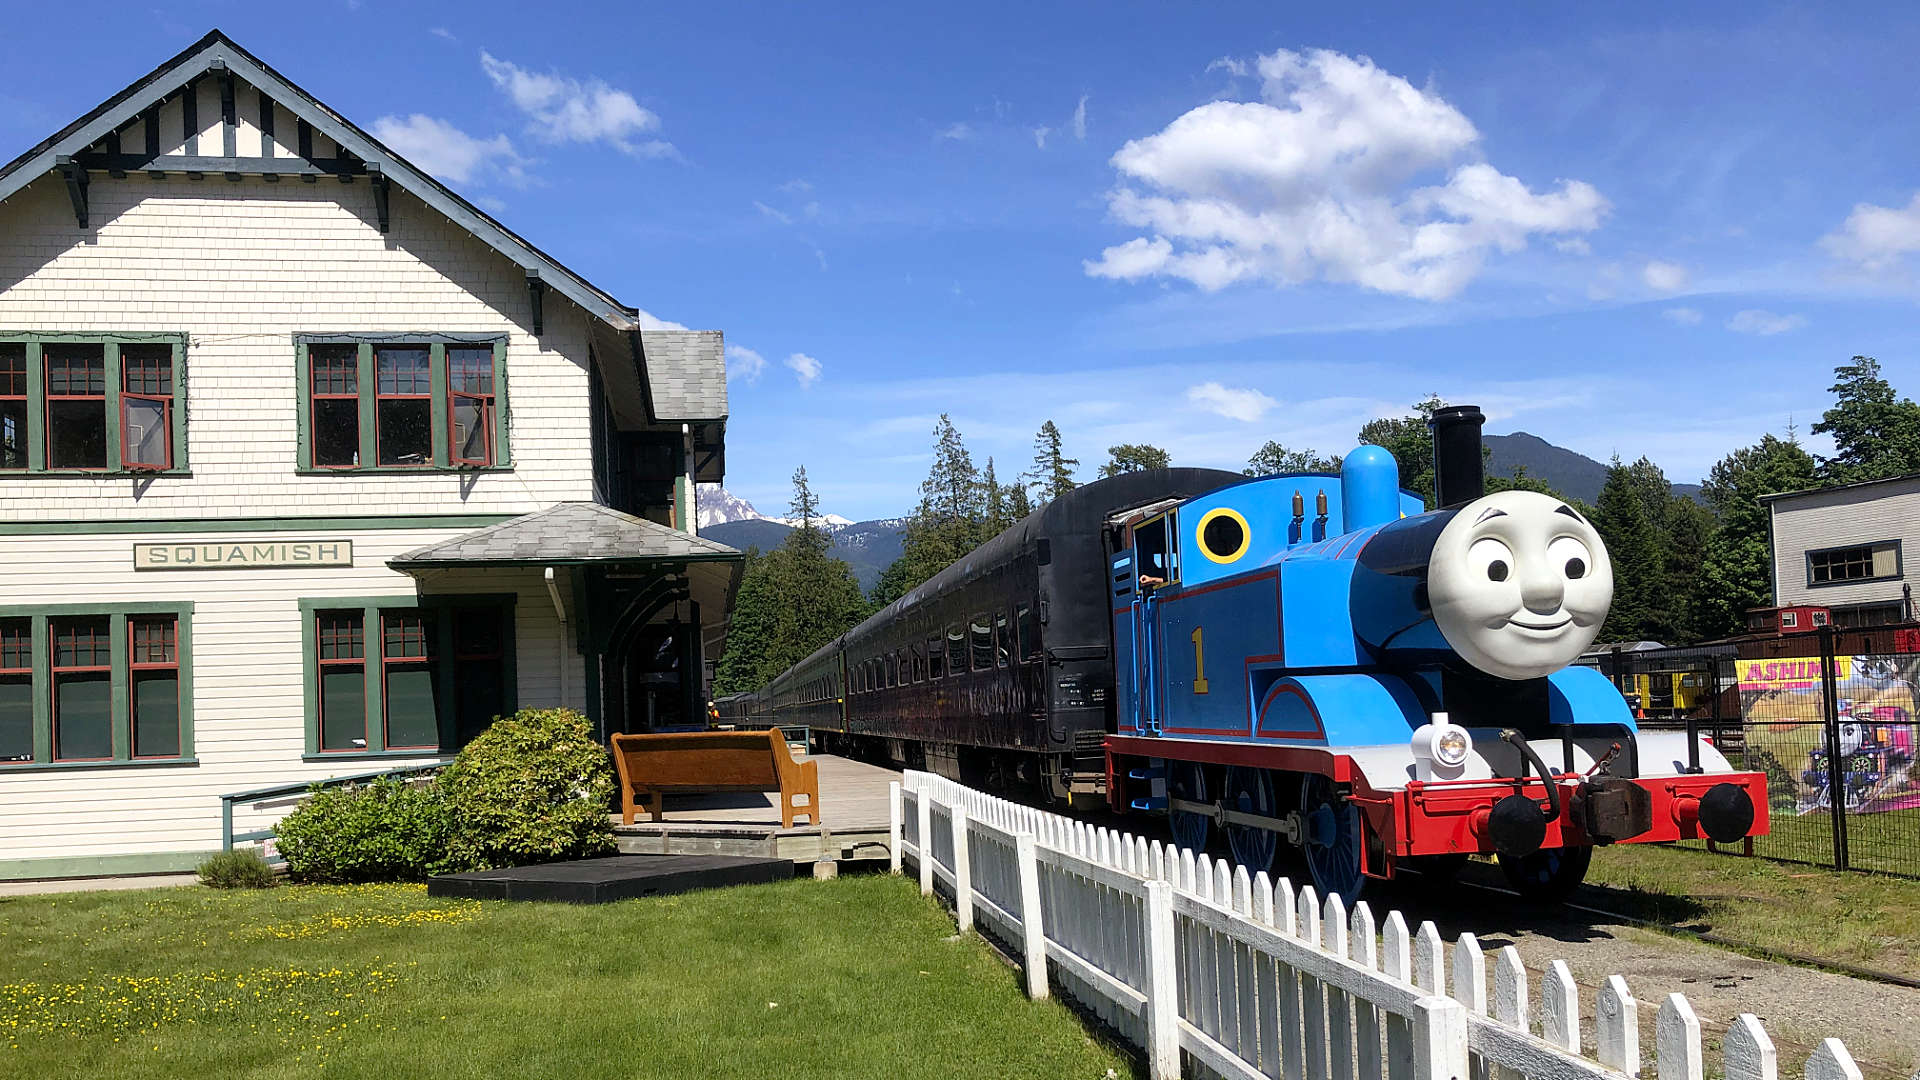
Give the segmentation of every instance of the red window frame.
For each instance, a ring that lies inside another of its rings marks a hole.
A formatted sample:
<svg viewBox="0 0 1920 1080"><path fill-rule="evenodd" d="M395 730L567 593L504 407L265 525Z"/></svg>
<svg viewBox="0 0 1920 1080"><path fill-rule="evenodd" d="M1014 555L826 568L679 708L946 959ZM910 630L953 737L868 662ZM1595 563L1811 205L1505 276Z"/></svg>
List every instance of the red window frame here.
<svg viewBox="0 0 1920 1080"><path fill-rule="evenodd" d="M33 639L31 617L0 618L0 678L16 678L24 676L30 687L32 680L32 663ZM0 761L0 770L13 766L34 764L30 753L28 759L21 761Z"/></svg>
<svg viewBox="0 0 1920 1080"><path fill-rule="evenodd" d="M446 400L449 461L455 465L484 467L494 464L495 414L494 362L493 348L448 346L446 350ZM479 421L484 442L484 449L481 458L463 458L453 419L455 406L463 400L479 401ZM463 380L469 388L477 383L484 385L485 390L462 389Z"/></svg>
<svg viewBox="0 0 1920 1080"><path fill-rule="evenodd" d="M108 754L101 757L80 758L64 757L60 751L59 738L60 730L59 691L62 675L107 673L110 680L112 667L111 623L109 618L100 616L74 616L49 620L51 686L49 690L53 747L52 758L56 761L113 761L110 729ZM106 662L60 665L60 648L61 630L75 628L74 645L77 651L82 640L77 632L81 624L86 624L86 651L90 660ZM112 721L110 713L108 726L111 730Z"/></svg>
<svg viewBox="0 0 1920 1080"><path fill-rule="evenodd" d="M355 668L362 674L362 702L366 694L366 631L364 615L360 611L347 609L315 611L315 658L318 669L318 682L323 688L328 667ZM319 708L316 750L322 754L365 754L370 735L366 728L364 707L361 714L362 745L331 749L326 748L325 728L326 724L324 693ZM327 657L330 645L337 651L345 649L350 655Z"/></svg>
<svg viewBox="0 0 1920 1080"><path fill-rule="evenodd" d="M383 391L380 368L382 352L418 352L430 348L424 345L402 343L374 347L373 368L375 378L374 437L373 466L384 469L426 469L435 465L431 434L432 414L436 406L434 390L430 371L424 376L426 391L404 393ZM422 461L414 464L384 463L381 447L381 403L387 401L423 401L427 403L429 432L426 452ZM418 372L408 372L408 383L417 385L419 378Z"/></svg>
<svg viewBox="0 0 1920 1080"><path fill-rule="evenodd" d="M129 679L130 685L142 672L171 671L174 675L177 710L180 689L178 650L178 619L171 615L134 615L128 621ZM129 752L134 759L160 759L180 756L180 747L176 744L171 753L151 754L138 754L137 736L138 718L133 715L135 696L129 691ZM159 626L161 632L157 638L143 639L142 629ZM152 659L156 645L161 659ZM144 647L148 658L141 658Z"/></svg>
<svg viewBox="0 0 1920 1080"><path fill-rule="evenodd" d="M0 344L0 402L18 401L21 405L22 427L18 433L18 444L21 455L19 465L10 467L0 463L0 471L25 470L28 466L25 426L25 411L28 398L28 374L25 344ZM13 351L14 347L18 349L17 356Z"/></svg>
<svg viewBox="0 0 1920 1080"><path fill-rule="evenodd" d="M355 460L346 464L326 464L318 461L319 409L309 406L308 463L316 469L355 469L365 464L359 460L360 431L359 406L360 393L357 349L349 352L346 370L342 372L334 366L338 358L319 351L341 348L336 342L332 345L308 345L307 366L310 402L329 400L343 400L354 402L356 421L356 443ZM326 360L328 390L322 391L320 387L321 360ZM351 393L332 388L344 382L354 387Z"/></svg>
<svg viewBox="0 0 1920 1080"><path fill-rule="evenodd" d="M80 471L107 471L109 463L105 461L99 466L54 465L52 452L54 435L52 419L52 403L60 401L100 401L102 420L106 419L107 396L105 382L105 345L97 343L77 343L83 345L93 345L99 351L92 355L74 354L70 356L57 356L63 349L50 347L43 350L43 382L46 419L44 435L46 462L49 469ZM92 385L90 366L96 359L99 365L101 392L97 394L54 394L53 387L56 364L66 377L68 389L73 385L74 360L80 361L80 370L87 372L86 383Z"/></svg>
<svg viewBox="0 0 1920 1080"><path fill-rule="evenodd" d="M159 346L149 356L147 348L122 345L121 350L122 390L121 395L120 426L122 467L127 470L164 471L172 468L173 394L174 379L172 346ZM165 454L161 464L135 462L130 459L126 403L130 400L154 401L161 404ZM156 384L166 387L163 392L147 389L136 391L134 385L136 375L148 386Z"/></svg>
<svg viewBox="0 0 1920 1080"><path fill-rule="evenodd" d="M381 703L384 747L389 750L423 750L436 752L441 748L438 739L432 744L397 744L391 741L389 676L396 668L407 667L423 669L431 673L439 658L435 654L437 629L429 612L423 609L383 610L380 615L381 675ZM400 631L398 642L405 649L417 648L418 652L408 651L396 655L391 647L394 639L392 632L397 623Z"/></svg>

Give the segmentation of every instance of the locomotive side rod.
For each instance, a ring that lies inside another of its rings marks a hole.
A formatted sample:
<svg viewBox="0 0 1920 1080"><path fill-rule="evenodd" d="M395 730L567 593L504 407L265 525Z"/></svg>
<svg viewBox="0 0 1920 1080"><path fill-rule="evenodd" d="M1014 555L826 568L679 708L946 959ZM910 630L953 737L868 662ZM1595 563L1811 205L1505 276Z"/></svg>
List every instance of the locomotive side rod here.
<svg viewBox="0 0 1920 1080"><path fill-rule="evenodd" d="M1168 800L1168 809L1205 816L1223 826L1231 824L1252 827L1279 833L1292 845L1299 847L1306 832L1301 812L1292 812L1283 818L1263 816L1232 809L1220 803L1202 803L1171 796Z"/></svg>

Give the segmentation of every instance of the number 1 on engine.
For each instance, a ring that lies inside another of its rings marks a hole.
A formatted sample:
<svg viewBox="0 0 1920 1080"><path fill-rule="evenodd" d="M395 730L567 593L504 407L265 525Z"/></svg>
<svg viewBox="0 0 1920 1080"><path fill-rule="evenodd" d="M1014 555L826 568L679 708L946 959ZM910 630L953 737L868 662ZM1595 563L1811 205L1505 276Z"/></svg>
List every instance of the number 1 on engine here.
<svg viewBox="0 0 1920 1080"><path fill-rule="evenodd" d="M1208 693L1208 681L1205 676L1204 667L1203 642L1203 628L1197 626L1191 636L1195 651L1195 660L1196 672L1192 688L1195 695L1203 695Z"/></svg>

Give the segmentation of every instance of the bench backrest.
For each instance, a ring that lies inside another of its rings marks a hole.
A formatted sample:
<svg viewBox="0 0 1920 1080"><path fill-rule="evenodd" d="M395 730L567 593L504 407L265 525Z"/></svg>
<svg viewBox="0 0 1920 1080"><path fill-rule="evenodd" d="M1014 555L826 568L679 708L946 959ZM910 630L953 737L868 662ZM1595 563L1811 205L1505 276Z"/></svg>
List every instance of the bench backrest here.
<svg viewBox="0 0 1920 1080"><path fill-rule="evenodd" d="M663 733L611 736L615 758L622 786L665 791L678 787L708 790L724 789L765 791L780 789L780 758L791 758L781 732L776 728L768 731Z"/></svg>

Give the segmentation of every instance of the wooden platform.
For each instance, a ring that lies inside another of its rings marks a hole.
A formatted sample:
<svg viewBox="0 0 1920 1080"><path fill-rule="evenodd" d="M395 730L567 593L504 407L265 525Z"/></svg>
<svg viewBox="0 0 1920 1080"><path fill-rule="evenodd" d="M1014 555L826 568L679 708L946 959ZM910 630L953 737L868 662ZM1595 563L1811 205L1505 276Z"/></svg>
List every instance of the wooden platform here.
<svg viewBox="0 0 1920 1080"><path fill-rule="evenodd" d="M614 833L622 854L704 854L769 857L810 864L824 857L836 861L886 860L888 856L888 784L900 778L896 771L829 755L811 757L819 763L822 821L818 826L803 824L791 829L782 829L774 797L758 793L668 796L663 822L637 821L632 825L620 825L616 815Z"/></svg>
<svg viewBox="0 0 1920 1080"><path fill-rule="evenodd" d="M735 885L764 883L792 877L794 867L780 859L715 856L637 856L623 855L525 867L432 876L427 883L429 897L565 902L591 904Z"/></svg>

